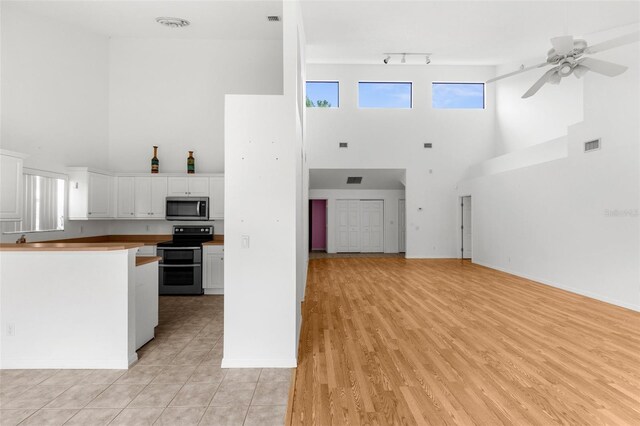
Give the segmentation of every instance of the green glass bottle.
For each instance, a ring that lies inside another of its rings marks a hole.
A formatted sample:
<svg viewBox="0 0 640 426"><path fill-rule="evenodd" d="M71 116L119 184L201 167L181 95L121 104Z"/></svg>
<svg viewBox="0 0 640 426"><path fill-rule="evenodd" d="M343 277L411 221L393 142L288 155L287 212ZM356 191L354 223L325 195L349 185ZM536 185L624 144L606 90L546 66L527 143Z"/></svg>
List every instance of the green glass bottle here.
<svg viewBox="0 0 640 426"><path fill-rule="evenodd" d="M190 174L194 174L195 172L195 159L193 156L193 151L188 151L189 153L189 155L187 159L187 173Z"/></svg>
<svg viewBox="0 0 640 426"><path fill-rule="evenodd" d="M151 173L155 174L160 172L159 171L159 160L157 156L157 154L158 146L153 146L154 152L153 157L151 160Z"/></svg>

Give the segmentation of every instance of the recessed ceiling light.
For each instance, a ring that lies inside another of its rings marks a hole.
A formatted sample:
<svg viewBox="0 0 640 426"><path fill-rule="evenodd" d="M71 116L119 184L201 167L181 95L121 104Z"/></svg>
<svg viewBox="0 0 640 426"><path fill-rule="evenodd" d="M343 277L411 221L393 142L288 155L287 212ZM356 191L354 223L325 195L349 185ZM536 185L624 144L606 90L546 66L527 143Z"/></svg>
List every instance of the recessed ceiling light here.
<svg viewBox="0 0 640 426"><path fill-rule="evenodd" d="M164 25L172 28L185 27L191 24L190 23L190 22L186 20L181 18L167 17L158 17L157 19L156 17L156 22L161 23L159 24Z"/></svg>

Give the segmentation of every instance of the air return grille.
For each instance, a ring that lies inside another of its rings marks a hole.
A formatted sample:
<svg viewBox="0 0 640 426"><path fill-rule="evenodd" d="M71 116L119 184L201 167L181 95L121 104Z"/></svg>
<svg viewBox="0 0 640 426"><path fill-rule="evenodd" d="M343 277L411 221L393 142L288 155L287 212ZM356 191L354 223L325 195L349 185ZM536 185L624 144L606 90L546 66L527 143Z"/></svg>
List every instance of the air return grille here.
<svg viewBox="0 0 640 426"><path fill-rule="evenodd" d="M348 177L347 180L347 184L361 184L363 178L361 177Z"/></svg>
<svg viewBox="0 0 640 426"><path fill-rule="evenodd" d="M433 146L433 144L431 143L424 143L424 148L432 148Z"/></svg>
<svg viewBox="0 0 640 426"><path fill-rule="evenodd" d="M588 152L600 149L601 143L600 139L598 139L594 140L588 141L584 143L584 152Z"/></svg>
<svg viewBox="0 0 640 426"><path fill-rule="evenodd" d="M267 16L267 20L270 22L278 22L280 21L280 17L279 16L271 15L272 16Z"/></svg>
<svg viewBox="0 0 640 426"><path fill-rule="evenodd" d="M348 143L346 142L339 142L339 148L348 148Z"/></svg>

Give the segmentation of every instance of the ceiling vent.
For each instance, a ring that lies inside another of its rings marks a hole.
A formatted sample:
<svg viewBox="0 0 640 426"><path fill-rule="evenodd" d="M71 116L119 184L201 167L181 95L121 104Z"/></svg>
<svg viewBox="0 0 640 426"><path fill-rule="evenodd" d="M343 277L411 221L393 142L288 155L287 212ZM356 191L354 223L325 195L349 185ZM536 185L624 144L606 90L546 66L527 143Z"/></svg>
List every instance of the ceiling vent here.
<svg viewBox="0 0 640 426"><path fill-rule="evenodd" d="M600 139L596 139L594 140L588 141L584 143L584 152L590 152L595 150L599 150L601 146L601 141Z"/></svg>
<svg viewBox="0 0 640 426"><path fill-rule="evenodd" d="M347 184L361 184L363 178L361 177L348 177L347 180Z"/></svg>
<svg viewBox="0 0 640 426"><path fill-rule="evenodd" d="M155 19L159 24L173 28L185 27L190 25L190 22L186 20L181 18L167 17L159 17Z"/></svg>
<svg viewBox="0 0 640 426"><path fill-rule="evenodd" d="M280 17L276 15L271 15L266 17L269 22L278 22L280 21Z"/></svg>
<svg viewBox="0 0 640 426"><path fill-rule="evenodd" d="M348 148L348 143L346 142L339 142L339 148Z"/></svg>
<svg viewBox="0 0 640 426"><path fill-rule="evenodd" d="M424 143L424 148L432 148L433 146L433 144L431 143Z"/></svg>

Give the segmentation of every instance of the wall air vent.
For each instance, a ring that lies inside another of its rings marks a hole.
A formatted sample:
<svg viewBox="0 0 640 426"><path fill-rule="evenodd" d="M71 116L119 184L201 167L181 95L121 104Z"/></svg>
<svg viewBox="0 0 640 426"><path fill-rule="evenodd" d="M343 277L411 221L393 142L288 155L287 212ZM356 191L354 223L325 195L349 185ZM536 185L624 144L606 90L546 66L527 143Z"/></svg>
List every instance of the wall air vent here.
<svg viewBox="0 0 640 426"><path fill-rule="evenodd" d="M432 148L433 146L433 144L431 143L424 143L424 148Z"/></svg>
<svg viewBox="0 0 640 426"><path fill-rule="evenodd" d="M269 22L278 22L280 21L280 17L275 15L271 15L266 17Z"/></svg>
<svg viewBox="0 0 640 426"><path fill-rule="evenodd" d="M600 139L596 139L594 140L588 141L584 143L584 152L590 152L595 150L599 150L601 146L601 141Z"/></svg>
<svg viewBox="0 0 640 426"><path fill-rule="evenodd" d="M347 184L361 184L363 178L361 177L348 177L347 180Z"/></svg>
<svg viewBox="0 0 640 426"><path fill-rule="evenodd" d="M348 143L346 142L339 142L339 148L348 148Z"/></svg>

